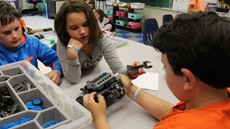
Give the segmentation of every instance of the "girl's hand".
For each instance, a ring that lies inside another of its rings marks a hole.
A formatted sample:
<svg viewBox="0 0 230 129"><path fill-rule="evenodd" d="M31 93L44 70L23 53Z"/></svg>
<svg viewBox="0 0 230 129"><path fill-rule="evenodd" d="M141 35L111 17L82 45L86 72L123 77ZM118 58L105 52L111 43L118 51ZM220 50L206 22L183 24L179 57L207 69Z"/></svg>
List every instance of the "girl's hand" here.
<svg viewBox="0 0 230 129"><path fill-rule="evenodd" d="M74 61L77 57L78 59L78 52L77 52L72 48L68 48L67 46L67 59L70 61ZM68 41L68 45L71 45L75 47L80 50L82 49L83 45L80 41L73 38L70 38L69 43Z"/></svg>
<svg viewBox="0 0 230 129"><path fill-rule="evenodd" d="M144 69L145 68L140 68L139 67L138 72L128 72L128 73L132 78L136 78L140 75L146 73ZM133 66L138 66L142 64L139 62L139 61L135 61L133 64Z"/></svg>
<svg viewBox="0 0 230 129"><path fill-rule="evenodd" d="M83 45L79 40L72 38L71 37L68 43L68 45L72 45L79 49L79 50L82 49Z"/></svg>

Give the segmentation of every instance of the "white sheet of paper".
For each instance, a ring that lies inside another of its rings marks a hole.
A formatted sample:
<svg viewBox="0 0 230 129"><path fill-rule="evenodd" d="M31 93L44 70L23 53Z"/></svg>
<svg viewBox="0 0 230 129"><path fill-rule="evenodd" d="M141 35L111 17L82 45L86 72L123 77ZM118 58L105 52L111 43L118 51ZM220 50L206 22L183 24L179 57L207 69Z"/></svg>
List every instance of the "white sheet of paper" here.
<svg viewBox="0 0 230 129"><path fill-rule="evenodd" d="M156 73L146 72L146 73L141 75L136 78L137 79L132 80L132 83L138 87L143 89L154 90L158 90L158 77L159 77L158 73Z"/></svg>

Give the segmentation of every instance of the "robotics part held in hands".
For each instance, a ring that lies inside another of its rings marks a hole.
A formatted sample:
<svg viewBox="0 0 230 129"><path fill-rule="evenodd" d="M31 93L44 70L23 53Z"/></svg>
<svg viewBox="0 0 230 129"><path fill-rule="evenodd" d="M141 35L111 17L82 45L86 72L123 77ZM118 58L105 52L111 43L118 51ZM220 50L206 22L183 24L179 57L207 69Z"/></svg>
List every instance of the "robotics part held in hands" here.
<svg viewBox="0 0 230 129"><path fill-rule="evenodd" d="M152 65L148 65L147 63L152 63L149 61L144 61L143 64L142 64L138 66L127 65L128 72L138 72L138 69L141 68L147 68L147 69L152 67Z"/></svg>
<svg viewBox="0 0 230 129"><path fill-rule="evenodd" d="M104 73L102 74L91 81L88 81L84 87L80 89L85 94L93 92L97 92L97 94L103 95L106 101L107 105L107 106L111 104L118 99L121 99L124 95L125 97L125 92L123 86L119 77L110 73ZM76 102L77 101L81 104L83 104L83 96L80 96L76 98ZM97 99L95 96L95 100L97 101Z"/></svg>

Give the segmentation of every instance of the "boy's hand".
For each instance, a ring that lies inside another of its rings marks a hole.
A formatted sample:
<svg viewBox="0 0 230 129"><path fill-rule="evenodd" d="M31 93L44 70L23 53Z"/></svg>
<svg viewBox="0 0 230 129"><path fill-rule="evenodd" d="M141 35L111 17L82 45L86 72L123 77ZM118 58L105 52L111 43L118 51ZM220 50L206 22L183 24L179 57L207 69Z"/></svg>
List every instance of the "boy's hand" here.
<svg viewBox="0 0 230 129"><path fill-rule="evenodd" d="M127 93L129 91L130 87L134 86L133 85L128 76L127 76L123 74L119 74L119 76L122 82L123 88L124 86L125 93Z"/></svg>
<svg viewBox="0 0 230 129"><path fill-rule="evenodd" d="M97 95L98 102L95 101L95 98L96 92L93 92L89 94L85 94L83 97L83 103L84 107L88 109L91 113L94 121L99 119L101 118L105 118L106 116L106 103L104 97L101 95Z"/></svg>
<svg viewBox="0 0 230 129"><path fill-rule="evenodd" d="M146 73L144 69L145 68L139 68L137 72L128 72L128 73L132 78L136 78L140 75ZM138 61L135 61L133 64L133 66L138 66L142 64Z"/></svg>
<svg viewBox="0 0 230 129"><path fill-rule="evenodd" d="M51 79L55 84L60 85L61 81L61 75L60 71L56 70L54 70L50 72L47 74L47 77Z"/></svg>

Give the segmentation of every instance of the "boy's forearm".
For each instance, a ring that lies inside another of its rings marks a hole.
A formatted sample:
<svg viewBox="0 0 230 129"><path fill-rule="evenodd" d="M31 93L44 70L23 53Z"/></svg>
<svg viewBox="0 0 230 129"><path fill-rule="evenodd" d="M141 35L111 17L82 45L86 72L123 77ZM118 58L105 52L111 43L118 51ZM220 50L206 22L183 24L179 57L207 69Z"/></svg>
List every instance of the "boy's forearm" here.
<svg viewBox="0 0 230 129"><path fill-rule="evenodd" d="M167 114L172 111L173 104L169 103L169 102L152 95L148 93L143 90L139 90L141 91L137 94L136 99L135 101L143 108L148 112L154 117L160 120ZM129 88L126 93L130 98L133 98L133 96L138 88L135 86L133 86Z"/></svg>
<svg viewBox="0 0 230 129"><path fill-rule="evenodd" d="M98 118L94 118L94 123L95 129L110 129L110 127L106 117L106 115L103 115Z"/></svg>

